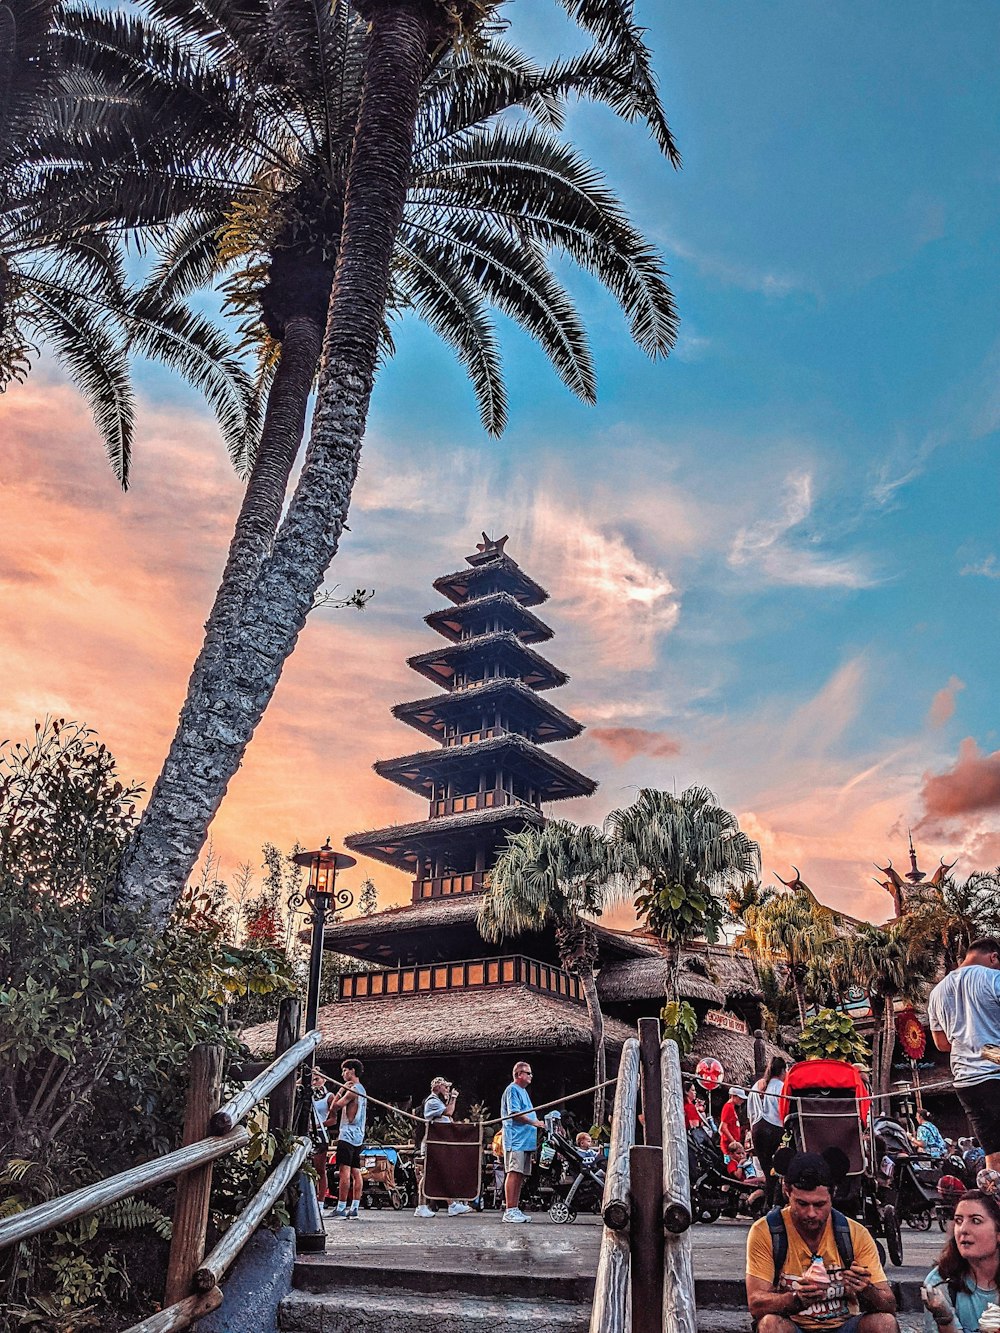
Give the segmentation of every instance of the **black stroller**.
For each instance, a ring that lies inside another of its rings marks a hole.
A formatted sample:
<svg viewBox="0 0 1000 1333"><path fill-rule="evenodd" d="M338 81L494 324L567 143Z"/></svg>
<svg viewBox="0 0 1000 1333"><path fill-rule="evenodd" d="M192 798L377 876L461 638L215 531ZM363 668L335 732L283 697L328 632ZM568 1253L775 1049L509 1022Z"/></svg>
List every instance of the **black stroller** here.
<svg viewBox="0 0 1000 1333"><path fill-rule="evenodd" d="M765 1210L765 1200L762 1180L740 1181L727 1170L726 1159L713 1137L701 1125L688 1130L688 1153L693 1219L701 1223L714 1223L723 1215L734 1218L743 1213L752 1217L762 1216Z"/></svg>
<svg viewBox="0 0 1000 1333"><path fill-rule="evenodd" d="M556 1223L572 1222L579 1213L584 1211L601 1212L605 1180L605 1173L599 1159L591 1161L591 1152L584 1153L569 1140L557 1135L548 1135L545 1142L566 1168L558 1180L553 1172L553 1194L547 1211L549 1219Z"/></svg>

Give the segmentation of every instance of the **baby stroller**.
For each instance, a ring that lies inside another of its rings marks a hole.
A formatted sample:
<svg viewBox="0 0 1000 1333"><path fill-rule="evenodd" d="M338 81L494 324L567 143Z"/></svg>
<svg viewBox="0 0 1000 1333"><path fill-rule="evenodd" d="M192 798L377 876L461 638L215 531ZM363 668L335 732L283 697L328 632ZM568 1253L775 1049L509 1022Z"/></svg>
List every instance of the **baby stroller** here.
<svg viewBox="0 0 1000 1333"><path fill-rule="evenodd" d="M754 1217L763 1215L765 1204L762 1191L763 1180L741 1181L728 1172L726 1159L714 1138L700 1125L688 1130L688 1154L693 1220L706 1224L714 1223L723 1215L734 1218L742 1213ZM751 1203L754 1195L760 1196Z"/></svg>
<svg viewBox="0 0 1000 1333"><path fill-rule="evenodd" d="M603 1198L605 1174L599 1158L590 1151L584 1152L568 1139L557 1135L549 1135L546 1140L554 1155L567 1169L558 1176L553 1172L552 1196L548 1209L548 1218L555 1223L572 1222L579 1213L585 1210L600 1213Z"/></svg>
<svg viewBox="0 0 1000 1333"><path fill-rule="evenodd" d="M899 1208L899 1184L894 1172L882 1169L888 1155L880 1156L875 1139L870 1093L861 1075L853 1064L834 1059L816 1059L797 1062L787 1072L779 1107L784 1124L791 1133L797 1150L839 1156L840 1178L834 1186L833 1201L836 1208L863 1223L874 1236L884 1236L889 1257L894 1265L902 1265L903 1253Z"/></svg>
<svg viewBox="0 0 1000 1333"><path fill-rule="evenodd" d="M946 1157L935 1158L912 1143L905 1127L887 1116L876 1118L874 1130L881 1176L896 1186L898 1192L897 1211L900 1220L916 1231L929 1231L939 1208L940 1198L938 1185L946 1169Z"/></svg>
<svg viewBox="0 0 1000 1333"><path fill-rule="evenodd" d="M406 1177L408 1172L401 1162L396 1147L367 1145L363 1148L361 1157L362 1187L361 1205L367 1208L381 1209L388 1203L394 1210L400 1210L408 1204L411 1196Z"/></svg>

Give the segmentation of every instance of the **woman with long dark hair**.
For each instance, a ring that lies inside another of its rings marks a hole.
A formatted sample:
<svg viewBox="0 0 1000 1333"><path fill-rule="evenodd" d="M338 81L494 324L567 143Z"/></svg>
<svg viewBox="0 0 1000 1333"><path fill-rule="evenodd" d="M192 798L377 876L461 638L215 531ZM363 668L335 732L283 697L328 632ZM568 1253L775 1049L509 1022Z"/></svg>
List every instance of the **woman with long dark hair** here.
<svg viewBox="0 0 1000 1333"><path fill-rule="evenodd" d="M768 1207L772 1205L778 1193L778 1178L771 1173L774 1155L784 1136L784 1128L779 1111L779 1099L782 1093L787 1064L783 1056L775 1054L770 1059L763 1076L753 1086L748 1099L748 1114L754 1154L758 1159L766 1181Z"/></svg>
<svg viewBox="0 0 1000 1333"><path fill-rule="evenodd" d="M953 1234L942 1251L936 1267L928 1274L921 1292L926 1311L925 1322L928 1333L976 1333L980 1328L980 1320L989 1305L1000 1303L1000 1206L996 1199L978 1190L969 1190L960 1197L955 1210ZM1000 1309L994 1319L987 1321L982 1328L1000 1328Z"/></svg>

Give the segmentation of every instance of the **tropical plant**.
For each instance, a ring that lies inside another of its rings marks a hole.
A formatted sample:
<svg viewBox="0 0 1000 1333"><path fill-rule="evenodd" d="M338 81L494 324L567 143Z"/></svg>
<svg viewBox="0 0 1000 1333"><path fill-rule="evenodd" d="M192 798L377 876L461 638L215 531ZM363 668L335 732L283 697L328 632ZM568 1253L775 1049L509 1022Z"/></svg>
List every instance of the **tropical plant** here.
<svg viewBox="0 0 1000 1333"><path fill-rule="evenodd" d="M807 1013L806 984L810 962L829 949L835 937L831 912L819 908L814 897L803 890L779 892L763 888L755 903L745 906L742 919L743 929L735 944L756 958L786 967L795 999L800 1027L805 1025Z"/></svg>
<svg viewBox="0 0 1000 1333"><path fill-rule="evenodd" d="M675 1000L666 1003L661 1010L660 1018L663 1026L663 1039L676 1041L681 1055L687 1054L692 1048L697 1035L698 1025L696 1012L690 1002Z"/></svg>
<svg viewBox="0 0 1000 1333"><path fill-rule="evenodd" d="M176 736L123 869L119 891L126 902L148 895L157 919L164 920L203 843L208 826L275 687L339 543L356 474L370 396L383 338L385 312L393 292L393 258L404 221L423 82L460 35L474 44L496 4L361 0L355 6L367 26L359 105L343 196L343 213L309 448L294 496L272 542L269 538L243 595L231 600L220 590L223 620L238 605L238 615L221 630L213 624L194 672ZM600 277L616 247L606 233L580 232L578 211L568 218L541 218L533 208L504 218L514 248L500 255L469 218L465 238L473 274L504 270L500 288L509 300L542 280L537 261L553 245L576 257L585 254ZM575 1L566 7L618 65L617 93L608 99L623 116L645 119L663 151L675 153L655 91L648 55L627 3L619 0L583 5ZM673 338L672 314L654 313L644 295L636 309L633 332L665 352ZM460 316L478 307L468 286L452 294L431 288L414 273L413 282L442 313L451 304ZM472 205L473 161L459 157L455 173L456 213ZM155 9L176 26L192 11L174 0L156 0ZM621 279L630 291L646 288L635 256ZM325 6L306 5L313 26ZM242 9L230 15L232 26L242 22Z"/></svg>
<svg viewBox="0 0 1000 1333"><path fill-rule="evenodd" d="M927 948L939 954L946 972L957 968L974 938L1000 934L1000 866L991 871L974 871L963 883L947 876L939 886L931 889L921 886L911 901L906 914L909 932Z"/></svg>
<svg viewBox="0 0 1000 1333"><path fill-rule="evenodd" d="M864 922L842 945L855 981L868 995L874 1023L872 1058L873 1079L877 1093L888 1092L895 1042L895 1001L900 1000L916 1002L922 999L926 986L936 967L936 959L919 940L911 935L906 917L879 927Z"/></svg>
<svg viewBox="0 0 1000 1333"><path fill-rule="evenodd" d="M178 369L214 404L229 447L236 455L252 446L258 427L252 382L223 332L207 318L172 301L147 301L142 310L130 299L120 237L80 217L74 201L86 194L115 144L104 133L105 106L81 80L81 70L68 67L69 54L57 37L58 0L10 0L0 7L0 391L27 376L38 340L53 350L87 400L116 475L127 486L135 422L135 406L129 366L131 353L152 354ZM59 189L41 165L54 156L59 160Z"/></svg>
<svg viewBox="0 0 1000 1333"><path fill-rule="evenodd" d="M808 1018L802 1029L798 1043L800 1053L803 1058L831 1058L856 1063L866 1060L870 1053L852 1018L847 1014L831 1008L822 1008Z"/></svg>
<svg viewBox="0 0 1000 1333"><path fill-rule="evenodd" d="M224 1018L226 1002L249 987L280 992L290 981L253 952L221 944L207 895L195 888L182 899L167 931L151 940L144 917L110 901L108 890L134 819L139 789L119 780L113 756L84 727L55 720L38 728L29 743L0 745L0 1216L7 1216L179 1146L189 1050L201 1040L240 1050ZM111 1311L142 1309L163 1270L171 1188L163 1186L132 1206L122 1204L24 1244L15 1252L0 1312L2 1333L33 1326L116 1328ZM219 1169L215 1211L238 1212L247 1197L235 1185L246 1165L238 1160Z"/></svg>
<svg viewBox="0 0 1000 1333"><path fill-rule="evenodd" d="M591 1027L594 1057L594 1083L600 1086L606 1078L604 1019L597 988L595 970L598 958L597 940L586 918L597 916L622 893L611 876L608 844L599 829L550 820L540 829L530 826L510 835L490 875L490 884L479 909L478 929L485 940L495 942L553 925L560 966L580 980ZM599 1086L594 1096L594 1123L603 1124L606 1102L606 1091Z"/></svg>

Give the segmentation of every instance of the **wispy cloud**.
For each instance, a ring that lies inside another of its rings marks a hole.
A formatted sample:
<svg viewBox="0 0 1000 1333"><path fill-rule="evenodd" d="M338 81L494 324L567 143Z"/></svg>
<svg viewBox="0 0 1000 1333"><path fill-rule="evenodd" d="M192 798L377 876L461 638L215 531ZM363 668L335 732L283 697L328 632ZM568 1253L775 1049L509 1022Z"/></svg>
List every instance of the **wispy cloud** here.
<svg viewBox="0 0 1000 1333"><path fill-rule="evenodd" d="M811 515L813 507L813 486L811 474L800 471L788 475L777 514L738 530L730 546L728 562L732 568L758 573L771 583L819 588L837 587L855 589L873 586L876 581L856 558L825 556L819 550L794 542L792 535Z"/></svg>
<svg viewBox="0 0 1000 1333"><path fill-rule="evenodd" d="M955 714L957 693L965 688L965 682L953 675L944 687L936 692L932 700L928 714L928 723L933 727L941 727Z"/></svg>
<svg viewBox="0 0 1000 1333"><path fill-rule="evenodd" d="M674 756L680 753L681 748L680 741L653 730L627 726L612 727L596 727L590 729L589 736L610 752L616 762L623 763L641 755L657 758Z"/></svg>
<svg viewBox="0 0 1000 1333"><path fill-rule="evenodd" d="M669 240L669 251L692 264L702 273L745 291L757 292L770 299L781 299L798 294L820 295L815 286L800 275L745 263L704 252L697 247L680 240L672 233Z"/></svg>
<svg viewBox="0 0 1000 1333"><path fill-rule="evenodd" d="M960 571L961 576L977 576L995 580L1000 578L1000 567L996 554L992 553L980 561L965 565Z"/></svg>

